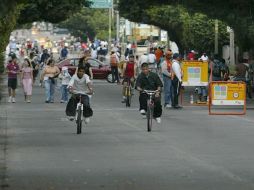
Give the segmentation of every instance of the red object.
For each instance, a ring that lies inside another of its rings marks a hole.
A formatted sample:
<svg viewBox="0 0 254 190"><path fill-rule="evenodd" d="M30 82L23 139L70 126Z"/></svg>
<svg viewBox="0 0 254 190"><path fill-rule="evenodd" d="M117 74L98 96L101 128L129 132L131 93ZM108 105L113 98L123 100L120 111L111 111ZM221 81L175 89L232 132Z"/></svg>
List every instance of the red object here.
<svg viewBox="0 0 254 190"><path fill-rule="evenodd" d="M127 63L125 73L125 77L131 78L134 77L134 67L135 63Z"/></svg>
<svg viewBox="0 0 254 190"><path fill-rule="evenodd" d="M189 52L188 54L188 58L187 56L188 60L194 60L195 58L195 54L193 52Z"/></svg>
<svg viewBox="0 0 254 190"><path fill-rule="evenodd" d="M96 59L90 58L88 58L88 62L91 66L91 67L93 74L93 78L96 79L107 79L108 75L111 74L111 69L109 65L109 64L104 63ZM71 76L74 74L78 66L79 62L79 58L69 58L62 61L61 61L57 64L56 65L61 71L63 66L64 66L68 67L68 71Z"/></svg>
<svg viewBox="0 0 254 190"><path fill-rule="evenodd" d="M84 49L87 49L88 45L87 47L86 43L82 43L81 47Z"/></svg>

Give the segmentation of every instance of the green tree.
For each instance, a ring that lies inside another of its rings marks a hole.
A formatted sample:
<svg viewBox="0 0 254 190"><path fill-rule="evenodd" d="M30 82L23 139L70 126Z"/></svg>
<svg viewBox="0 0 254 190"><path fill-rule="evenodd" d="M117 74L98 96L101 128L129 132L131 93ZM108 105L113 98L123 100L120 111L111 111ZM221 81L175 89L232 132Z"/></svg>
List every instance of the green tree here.
<svg viewBox="0 0 254 190"><path fill-rule="evenodd" d="M72 14L80 10L85 6L89 6L91 2L88 0L2 0L0 4L0 32L1 36L0 41L0 52L5 51L5 47L7 46L10 34L15 28L19 24L31 23L34 21L46 21L54 23L62 21L69 17ZM0 65L4 66L2 62L0 62Z"/></svg>
<svg viewBox="0 0 254 190"><path fill-rule="evenodd" d="M253 0L244 0L240 1L232 0L225 1L217 0L202 1L194 0L180 0L182 1L170 0L165 1L163 0L147 0L145 4L142 0L119 0L119 6L120 14L129 19L133 21L146 23L150 24L151 22L149 15L146 14L147 10L151 9L151 7L156 6L164 7L170 5L174 7L181 5L186 8L186 9L189 14L202 13L206 15L210 19L218 19L230 26L234 29L235 33L236 40L239 46L245 49L250 47L254 45L254 35L253 37L254 29L253 17L254 5ZM160 26L161 20L158 20L154 25Z"/></svg>
<svg viewBox="0 0 254 190"><path fill-rule="evenodd" d="M74 36L78 37L80 36L84 36L84 34L88 35L89 39L91 40L95 38L102 39L106 40L108 37L108 10L102 9L95 9L83 8L81 11L73 15L68 19L64 21L59 24L60 27L68 28Z"/></svg>
<svg viewBox="0 0 254 190"><path fill-rule="evenodd" d="M138 18L144 22L158 26L163 29L168 31L169 36L171 40L177 43L181 51L193 49L201 51L213 52L214 46L214 19L209 19L206 15L199 13L192 14L188 12L186 8L181 5L177 5L173 6L169 5L165 5L163 6L151 6L142 11L142 17ZM219 43L220 47L228 42L228 35L226 32L226 26L223 22L219 22L220 26L219 37ZM125 13L124 16L133 20L137 21L138 16L129 13Z"/></svg>

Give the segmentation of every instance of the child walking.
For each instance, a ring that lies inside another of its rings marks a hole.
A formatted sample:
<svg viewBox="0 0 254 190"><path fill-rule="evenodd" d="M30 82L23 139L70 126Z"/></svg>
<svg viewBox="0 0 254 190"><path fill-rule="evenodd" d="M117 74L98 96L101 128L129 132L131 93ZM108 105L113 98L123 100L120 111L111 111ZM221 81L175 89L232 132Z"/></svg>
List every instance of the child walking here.
<svg viewBox="0 0 254 190"><path fill-rule="evenodd" d="M68 101L68 91L67 87L70 81L71 77L69 73L68 74L68 69L67 67L63 67L62 70L62 71L59 75L60 80L61 78L61 103L67 103Z"/></svg>

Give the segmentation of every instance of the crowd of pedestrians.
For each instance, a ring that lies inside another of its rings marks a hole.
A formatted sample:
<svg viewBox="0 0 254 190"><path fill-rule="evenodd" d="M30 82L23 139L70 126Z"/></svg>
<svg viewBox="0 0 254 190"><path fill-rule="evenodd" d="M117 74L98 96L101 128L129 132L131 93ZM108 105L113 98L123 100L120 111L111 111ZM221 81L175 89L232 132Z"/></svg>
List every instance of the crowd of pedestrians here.
<svg viewBox="0 0 254 190"><path fill-rule="evenodd" d="M182 109L179 101L179 97L182 87L183 72L181 67L181 63L184 58L187 60L197 60L210 63L208 71L210 81L225 81L230 80L230 70L225 61L217 55L209 56L205 52L198 56L194 50L189 51L187 55L183 56L177 52L172 52L172 50L161 47L152 48L147 52L139 56L136 55L136 49L135 44L128 44L123 56L121 56L121 49L116 45L111 47L109 54L109 61L112 73L112 82L123 86L122 95L122 102L125 103L126 99L124 90L128 83L139 91L139 110L141 114L145 114L147 109L146 103L148 96L142 91L147 90L159 90L155 95L155 99L154 117L159 124L161 122L162 108L162 103L165 108ZM77 103L77 97L81 91L84 95L87 88L92 93L92 87L93 73L90 65L87 61L87 57L93 57L99 59L104 60L108 50L104 48L105 44L93 42L85 49L80 58L76 72L73 76L69 75L67 67L63 67L61 71L55 64L55 61L47 49L43 49L41 55L34 51L30 51L28 56L18 63L16 53L10 53L6 70L8 74L8 89L9 97L8 102L15 103L17 83L19 74L20 74L20 84L24 90L24 101L31 104L32 98L33 85L39 80L45 91L45 103L55 103L55 90L58 80L61 87L61 92L60 103L67 103L66 114L73 117L74 112L74 108ZM240 61L235 67L234 81L243 81L253 85L253 66ZM196 86L195 92L198 94L198 101L207 102L208 91L206 86ZM83 98L84 104L91 114L85 115L87 123L92 115L92 111L89 101L89 95ZM68 55L67 47L64 47L60 53L60 59L65 59ZM252 98L252 92L250 89L247 93L249 98ZM70 87L73 95L69 97ZM163 101L160 100L163 96Z"/></svg>

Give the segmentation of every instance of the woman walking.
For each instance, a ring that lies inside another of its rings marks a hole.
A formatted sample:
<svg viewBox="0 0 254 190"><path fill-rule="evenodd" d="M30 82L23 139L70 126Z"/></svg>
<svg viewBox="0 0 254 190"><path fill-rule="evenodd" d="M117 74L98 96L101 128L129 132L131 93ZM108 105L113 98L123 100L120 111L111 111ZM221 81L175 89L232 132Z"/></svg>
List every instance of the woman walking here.
<svg viewBox="0 0 254 190"><path fill-rule="evenodd" d="M55 78L59 76L60 71L58 67L54 65L55 61L53 59L49 59L47 65L42 72L41 79L41 81L44 80L46 99L45 103L54 103L54 95L56 82Z"/></svg>
<svg viewBox="0 0 254 190"><path fill-rule="evenodd" d="M21 84L23 88L24 92L24 94L25 102L30 103L31 103L32 90L33 82L33 71L32 66L29 60L30 59L24 59L24 61L21 72Z"/></svg>

